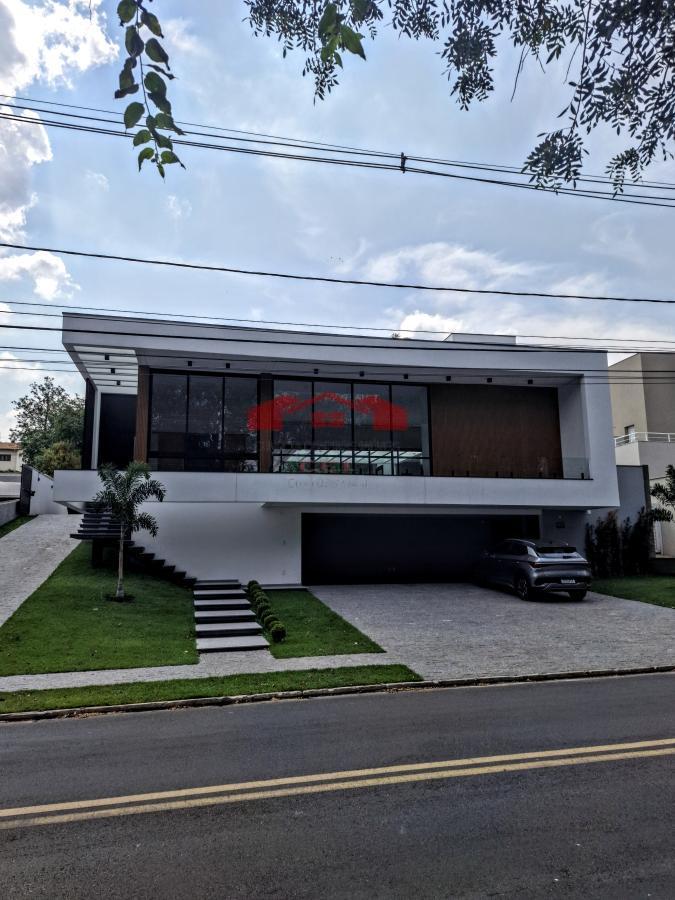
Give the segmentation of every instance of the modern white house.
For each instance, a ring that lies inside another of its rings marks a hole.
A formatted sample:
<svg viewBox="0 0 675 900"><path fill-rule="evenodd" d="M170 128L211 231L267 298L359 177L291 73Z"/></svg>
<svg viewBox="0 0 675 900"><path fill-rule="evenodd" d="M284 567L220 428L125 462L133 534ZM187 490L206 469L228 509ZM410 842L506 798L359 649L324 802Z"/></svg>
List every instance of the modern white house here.
<svg viewBox="0 0 675 900"><path fill-rule="evenodd" d="M56 472L53 499L72 508L84 508L99 488L96 466L108 462L121 466L133 458L147 462L167 488L166 501L151 508L160 525L156 541L142 534L141 542L199 579L255 579L267 584L446 580L460 575L496 539L511 536L539 537L583 546L584 526L602 510L620 506L609 395L606 353L521 344L512 336L453 334L441 341L240 327L100 315L63 314L63 343L86 382L85 470Z"/></svg>
<svg viewBox="0 0 675 900"><path fill-rule="evenodd" d="M675 353L636 353L610 366L609 370L612 375L611 393L613 425L617 464L647 467L649 487L663 482L668 465L675 465L675 380L672 375L675 370ZM675 558L675 523L655 522L654 527L655 552L659 558Z"/></svg>

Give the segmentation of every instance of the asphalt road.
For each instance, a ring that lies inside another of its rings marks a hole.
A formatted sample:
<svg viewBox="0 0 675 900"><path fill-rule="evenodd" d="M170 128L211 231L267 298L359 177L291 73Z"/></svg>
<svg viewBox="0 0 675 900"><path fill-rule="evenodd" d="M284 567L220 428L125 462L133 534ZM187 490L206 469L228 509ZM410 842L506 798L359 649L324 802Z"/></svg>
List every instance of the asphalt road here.
<svg viewBox="0 0 675 900"><path fill-rule="evenodd" d="M0 726L0 896L7 898L317 898L575 897L592 898L672 898L675 894L673 819L675 726L675 675L661 675L352 697L102 717Z"/></svg>

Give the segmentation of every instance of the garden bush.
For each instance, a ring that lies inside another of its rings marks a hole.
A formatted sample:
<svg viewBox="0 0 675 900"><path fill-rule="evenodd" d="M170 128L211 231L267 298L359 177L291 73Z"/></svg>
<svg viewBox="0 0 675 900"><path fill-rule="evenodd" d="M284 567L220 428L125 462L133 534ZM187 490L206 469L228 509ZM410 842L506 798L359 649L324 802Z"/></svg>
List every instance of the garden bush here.
<svg viewBox="0 0 675 900"><path fill-rule="evenodd" d="M252 580L247 583L246 590L250 603L258 621L269 635L275 643L283 641L286 636L286 628L279 620L270 603L268 596L257 581Z"/></svg>
<svg viewBox="0 0 675 900"><path fill-rule="evenodd" d="M272 640L276 643L283 641L286 636L286 630L283 624L277 621L270 629L270 633Z"/></svg>

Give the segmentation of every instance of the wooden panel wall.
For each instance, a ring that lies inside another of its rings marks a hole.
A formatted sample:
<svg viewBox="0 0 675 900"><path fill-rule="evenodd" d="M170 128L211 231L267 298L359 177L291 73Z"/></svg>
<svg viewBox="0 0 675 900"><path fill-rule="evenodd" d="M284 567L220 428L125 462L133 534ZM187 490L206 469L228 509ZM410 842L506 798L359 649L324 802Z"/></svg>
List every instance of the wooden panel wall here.
<svg viewBox="0 0 675 900"><path fill-rule="evenodd" d="M562 462L557 392L556 388L486 385L431 385L430 392L433 475L450 476L562 478Z"/></svg>
<svg viewBox="0 0 675 900"><path fill-rule="evenodd" d="M134 461L148 462L148 437L150 390L150 369L145 366L139 366L138 373L138 387L136 411L136 422L134 444Z"/></svg>

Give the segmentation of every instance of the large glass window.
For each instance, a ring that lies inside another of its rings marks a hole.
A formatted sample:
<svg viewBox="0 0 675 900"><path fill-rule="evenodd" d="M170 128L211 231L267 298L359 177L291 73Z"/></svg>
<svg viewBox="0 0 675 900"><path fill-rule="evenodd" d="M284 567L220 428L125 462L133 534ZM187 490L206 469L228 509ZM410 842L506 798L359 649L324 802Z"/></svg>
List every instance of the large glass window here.
<svg viewBox="0 0 675 900"><path fill-rule="evenodd" d="M183 375L168 373L153 373L151 385L149 458L151 468L158 470L217 471L256 471L258 467L257 454L257 429L248 427L256 416L250 417L257 404L257 378L210 375Z"/></svg>
<svg viewBox="0 0 675 900"><path fill-rule="evenodd" d="M429 440L427 394L426 388L421 386L412 386L392 385L392 418L395 419L398 413L401 419L399 426L392 429L393 445L395 453L394 461L396 474L407 475L428 474Z"/></svg>
<svg viewBox="0 0 675 900"><path fill-rule="evenodd" d="M182 469L186 450L187 412L187 376L176 375L154 374L152 380L152 398L150 418L150 431L149 456L151 467L159 469Z"/></svg>
<svg viewBox="0 0 675 900"><path fill-rule="evenodd" d="M422 386L291 380L276 380L274 384L273 469L280 472L339 474L423 475L430 473L427 401L427 389Z"/></svg>
<svg viewBox="0 0 675 900"><path fill-rule="evenodd" d="M256 378L245 378L225 377L224 382L224 426L223 431L224 467L226 471L257 471L257 431L251 421L251 412L256 409L258 401L258 386Z"/></svg>
<svg viewBox="0 0 675 900"><path fill-rule="evenodd" d="M210 471L222 468L220 464L222 444L222 405L223 378L216 376L190 375L189 380L189 393L188 400L186 468L190 470L203 470Z"/></svg>

